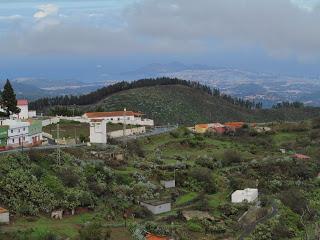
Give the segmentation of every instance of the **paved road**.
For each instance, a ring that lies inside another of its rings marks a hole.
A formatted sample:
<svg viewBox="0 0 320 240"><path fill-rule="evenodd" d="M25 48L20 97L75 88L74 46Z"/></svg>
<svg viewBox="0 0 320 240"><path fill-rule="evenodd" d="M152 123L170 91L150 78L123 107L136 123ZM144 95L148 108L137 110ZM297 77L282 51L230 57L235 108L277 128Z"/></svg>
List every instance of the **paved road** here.
<svg viewBox="0 0 320 240"><path fill-rule="evenodd" d="M47 150L56 149L60 147L61 149L66 148L72 148L86 146L86 144L76 144L72 145L50 145L35 147L28 147L18 148L10 150L5 151L1 151L0 154L12 153L25 151L40 150Z"/></svg>

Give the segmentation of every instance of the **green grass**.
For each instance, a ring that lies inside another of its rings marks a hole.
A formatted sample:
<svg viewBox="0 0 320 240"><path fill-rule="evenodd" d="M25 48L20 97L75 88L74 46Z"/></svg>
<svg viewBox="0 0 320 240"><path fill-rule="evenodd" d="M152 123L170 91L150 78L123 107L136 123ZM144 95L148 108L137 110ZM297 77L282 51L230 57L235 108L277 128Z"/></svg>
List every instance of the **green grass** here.
<svg viewBox="0 0 320 240"><path fill-rule="evenodd" d="M273 138L275 142L275 144L280 145L286 142L290 141L294 141L299 135L296 133L278 133L274 135Z"/></svg>
<svg viewBox="0 0 320 240"><path fill-rule="evenodd" d="M176 202L176 205L179 205L177 206L182 205L188 203L195 199L198 195L199 194L195 192L191 192L189 193L188 193L179 197Z"/></svg>
<svg viewBox="0 0 320 240"><path fill-rule="evenodd" d="M27 218L20 218L9 225L2 228L6 231L10 231L21 230L34 229L36 233L34 234L38 234L46 232L53 232L65 236L73 238L77 236L80 225L85 223L93 219L94 215L93 213L86 213L78 215L63 218L62 220L54 220L48 217L42 216L36 219L31 221Z"/></svg>
<svg viewBox="0 0 320 240"><path fill-rule="evenodd" d="M213 194L208 196L209 200L209 206L214 209L218 209L216 208L222 203L230 201L232 201L228 198L229 194L228 192L219 192L215 194Z"/></svg>
<svg viewBox="0 0 320 240"><path fill-rule="evenodd" d="M88 123L82 123L71 121L64 121L59 124L60 132L60 138L71 138L75 139L75 135L78 139L80 135L82 135L86 137L89 137L90 133L90 128ZM57 126L56 124L52 124L43 128L43 131L50 134L55 138L57 138Z"/></svg>

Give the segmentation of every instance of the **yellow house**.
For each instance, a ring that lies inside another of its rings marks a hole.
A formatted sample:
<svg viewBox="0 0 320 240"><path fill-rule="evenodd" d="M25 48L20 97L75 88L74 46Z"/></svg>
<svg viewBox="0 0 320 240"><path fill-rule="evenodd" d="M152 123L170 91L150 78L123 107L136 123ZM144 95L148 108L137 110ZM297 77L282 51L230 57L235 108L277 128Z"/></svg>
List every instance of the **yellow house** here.
<svg viewBox="0 0 320 240"><path fill-rule="evenodd" d="M195 132L198 133L204 133L208 130L209 126L208 124L197 124L199 125L195 125Z"/></svg>

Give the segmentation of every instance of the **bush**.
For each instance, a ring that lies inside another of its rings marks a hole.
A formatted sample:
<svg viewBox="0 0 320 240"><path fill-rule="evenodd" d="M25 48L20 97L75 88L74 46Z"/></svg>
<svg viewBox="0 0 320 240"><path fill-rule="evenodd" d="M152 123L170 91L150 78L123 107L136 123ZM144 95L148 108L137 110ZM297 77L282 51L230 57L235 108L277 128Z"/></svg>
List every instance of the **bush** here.
<svg viewBox="0 0 320 240"><path fill-rule="evenodd" d="M145 157L145 154L143 150L139 141L137 140L132 140L134 141L129 141L127 144L127 149L129 152L130 153L138 156L139 157Z"/></svg>
<svg viewBox="0 0 320 240"><path fill-rule="evenodd" d="M96 222L91 223L87 224L86 224L83 228L79 230L80 240L107 240L111 239L111 232L109 228L105 227L100 223Z"/></svg>
<svg viewBox="0 0 320 240"><path fill-rule="evenodd" d="M192 221L188 221L187 226L188 229L193 232L203 232L204 230L201 224L195 221L194 221L190 220Z"/></svg>
<svg viewBox="0 0 320 240"><path fill-rule="evenodd" d="M232 150L227 150L224 152L223 161L224 159L223 164L226 166L231 166L229 165L240 163L242 159L241 160L241 156L239 152Z"/></svg>
<svg viewBox="0 0 320 240"><path fill-rule="evenodd" d="M65 185L68 187L75 187L80 184L80 179L79 174L74 171L74 168L68 167L61 167L57 172L57 174L64 184Z"/></svg>
<svg viewBox="0 0 320 240"><path fill-rule="evenodd" d="M307 210L307 207L308 201L304 195L300 190L296 189L289 189L291 190L284 191L280 194L280 198L284 205L288 206L292 211L301 215Z"/></svg>
<svg viewBox="0 0 320 240"><path fill-rule="evenodd" d="M201 168L196 168L191 170L190 176L196 180L197 181L202 183L203 188L205 192L210 193L215 193L217 190L217 188L213 178L211 170L210 170L207 168L199 167Z"/></svg>

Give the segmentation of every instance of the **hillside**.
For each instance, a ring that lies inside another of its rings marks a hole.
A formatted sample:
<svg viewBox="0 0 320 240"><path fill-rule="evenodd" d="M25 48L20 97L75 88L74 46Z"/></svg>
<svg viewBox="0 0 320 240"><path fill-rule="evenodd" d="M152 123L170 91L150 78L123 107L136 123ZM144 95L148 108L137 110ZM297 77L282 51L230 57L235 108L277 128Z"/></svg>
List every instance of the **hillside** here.
<svg viewBox="0 0 320 240"><path fill-rule="evenodd" d="M300 108L257 110L251 110L231 103L218 96L213 96L201 90L179 85L165 85L161 86L157 86L138 88L123 91L114 94L95 104L84 106L81 108L85 111L111 111L125 108L136 111L140 111L146 114L147 117L155 119L157 124L177 124L191 124L203 122L222 121L255 121L260 122L280 120L286 120L290 121L308 119L320 116L320 110L317 108Z"/></svg>

